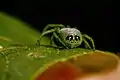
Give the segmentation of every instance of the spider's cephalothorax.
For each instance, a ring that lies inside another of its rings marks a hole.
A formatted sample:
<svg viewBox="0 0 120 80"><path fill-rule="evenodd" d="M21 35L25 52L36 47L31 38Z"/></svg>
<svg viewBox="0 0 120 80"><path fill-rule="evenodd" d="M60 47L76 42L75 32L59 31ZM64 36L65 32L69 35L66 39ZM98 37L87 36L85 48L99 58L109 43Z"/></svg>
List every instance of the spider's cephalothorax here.
<svg viewBox="0 0 120 80"><path fill-rule="evenodd" d="M44 29L41 35L39 40L37 41L40 46L40 40L42 37L43 36L47 34L52 33L51 40L51 42L54 42L53 38L54 39L63 45L62 46L62 47L69 48L75 48L81 45L82 42L86 43L85 44L86 49L87 48L88 48L92 49L91 48L89 44L86 39L86 38L90 40L92 43L93 49L95 49L94 42L92 38L85 34L81 34L81 33L78 29L74 28L66 27L64 25L60 24L48 24ZM55 44L58 46L60 45ZM51 29L48 28L53 28Z"/></svg>
<svg viewBox="0 0 120 80"><path fill-rule="evenodd" d="M78 30L74 28L63 28L58 31L60 32L58 32L61 39L65 45L69 48L74 48L80 45L82 41L81 37L82 39L82 36L79 30Z"/></svg>

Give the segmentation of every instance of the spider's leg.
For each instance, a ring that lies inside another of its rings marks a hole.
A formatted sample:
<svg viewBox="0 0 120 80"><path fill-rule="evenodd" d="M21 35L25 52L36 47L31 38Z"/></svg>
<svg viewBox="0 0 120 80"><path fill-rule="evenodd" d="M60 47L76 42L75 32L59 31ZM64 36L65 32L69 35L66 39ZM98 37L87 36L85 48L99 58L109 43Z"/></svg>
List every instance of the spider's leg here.
<svg viewBox="0 0 120 80"><path fill-rule="evenodd" d="M52 45L54 41L53 40L55 31L54 33L53 31L53 36L52 34L50 44ZM57 31L55 32L59 32L60 28L53 28ZM54 44L55 46L55 43Z"/></svg>
<svg viewBox="0 0 120 80"><path fill-rule="evenodd" d="M54 39L54 35L52 35L51 38L50 44L52 45L56 45L57 46L54 42L53 37Z"/></svg>
<svg viewBox="0 0 120 80"><path fill-rule="evenodd" d="M54 35L52 35L51 38L50 45L54 47L58 47L54 42L53 37L54 39Z"/></svg>
<svg viewBox="0 0 120 80"><path fill-rule="evenodd" d="M37 40L37 44L40 45L40 41L43 36L53 32L55 31L55 29L51 29L51 30L46 31L41 34L39 40Z"/></svg>
<svg viewBox="0 0 120 80"><path fill-rule="evenodd" d="M54 37L59 40L60 43L68 49L68 48L64 43L57 35L56 33L53 33Z"/></svg>
<svg viewBox="0 0 120 80"><path fill-rule="evenodd" d="M52 34L50 43L52 46L53 41L53 37L54 37Z"/></svg>
<svg viewBox="0 0 120 80"><path fill-rule="evenodd" d="M43 31L43 32L49 29L50 28L58 27L59 28L64 28L66 27L62 24L49 24L47 25L46 25Z"/></svg>
<svg viewBox="0 0 120 80"><path fill-rule="evenodd" d="M83 34L83 38L84 37L88 39L92 42L93 49L95 50L95 47L94 42L92 38L86 34Z"/></svg>
<svg viewBox="0 0 120 80"><path fill-rule="evenodd" d="M89 44L86 40L87 39L83 38L83 42L85 43L85 48L89 48L92 49Z"/></svg>

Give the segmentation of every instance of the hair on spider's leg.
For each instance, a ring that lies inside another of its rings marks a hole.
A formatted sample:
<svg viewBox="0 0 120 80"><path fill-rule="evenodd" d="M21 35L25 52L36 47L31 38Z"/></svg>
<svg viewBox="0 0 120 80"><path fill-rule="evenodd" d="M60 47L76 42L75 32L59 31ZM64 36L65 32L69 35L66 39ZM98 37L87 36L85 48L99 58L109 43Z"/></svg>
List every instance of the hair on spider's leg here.
<svg viewBox="0 0 120 80"><path fill-rule="evenodd" d="M50 24L46 25L43 31L44 32L50 28L58 27L59 28L64 28L66 27L62 24Z"/></svg>
<svg viewBox="0 0 120 80"><path fill-rule="evenodd" d="M87 34L83 34L83 38L84 37L88 39L92 42L93 50L95 50L94 40L89 36Z"/></svg>
<svg viewBox="0 0 120 80"><path fill-rule="evenodd" d="M56 33L53 33L54 37L59 40L59 41L62 45L68 49L68 47L64 44L63 40L62 42L61 40L57 35Z"/></svg>
<svg viewBox="0 0 120 80"><path fill-rule="evenodd" d="M53 32L55 31L55 29L51 29L51 30L46 31L41 34L39 40L37 40L38 45L40 46L40 41L43 36Z"/></svg>
<svg viewBox="0 0 120 80"><path fill-rule="evenodd" d="M89 48L92 49L89 44L86 40L87 39L83 38L83 42L85 43L85 48Z"/></svg>

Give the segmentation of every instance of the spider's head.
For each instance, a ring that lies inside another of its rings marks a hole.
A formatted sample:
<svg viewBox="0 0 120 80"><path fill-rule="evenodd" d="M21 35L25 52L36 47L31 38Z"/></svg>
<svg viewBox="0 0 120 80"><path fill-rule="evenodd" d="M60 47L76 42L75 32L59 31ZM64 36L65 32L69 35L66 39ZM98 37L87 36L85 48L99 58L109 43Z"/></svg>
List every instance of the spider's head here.
<svg viewBox="0 0 120 80"><path fill-rule="evenodd" d="M62 39L66 45L67 46L70 48L74 48L80 45L82 41L81 37L82 39L82 36L79 30L75 28L64 28L60 30L60 34Z"/></svg>
<svg viewBox="0 0 120 80"><path fill-rule="evenodd" d="M81 38L80 40L81 37L80 36L75 34L76 35L71 34L69 35L67 35L66 38L66 45L71 48L73 48L79 46L81 42Z"/></svg>

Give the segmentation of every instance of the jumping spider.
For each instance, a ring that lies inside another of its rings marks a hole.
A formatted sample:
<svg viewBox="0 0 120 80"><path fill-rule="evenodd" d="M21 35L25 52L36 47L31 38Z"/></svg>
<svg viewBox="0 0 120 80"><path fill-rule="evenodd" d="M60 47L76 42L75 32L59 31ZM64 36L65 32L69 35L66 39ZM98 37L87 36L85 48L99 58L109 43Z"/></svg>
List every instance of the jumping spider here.
<svg viewBox="0 0 120 80"><path fill-rule="evenodd" d="M85 43L85 47L88 48L92 49L86 39L90 40L92 42L92 46L95 51L95 47L93 39L86 34L81 34L81 33L78 29L74 28L70 28L70 26L65 27L64 25L60 24L48 24L44 29L41 35L40 34L40 38L41 39L37 40L37 44L40 45L40 41L43 36L48 34L52 33L51 40L51 45L53 41L55 43L54 39L58 42L56 43L61 43L62 47L69 49L70 48L75 48L81 45L82 41L83 42ZM60 45L55 44L58 46ZM53 29L50 29L51 28Z"/></svg>

